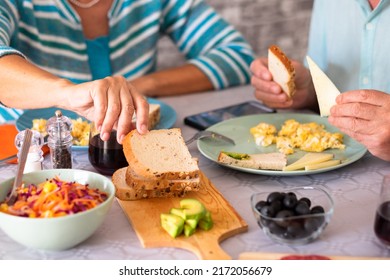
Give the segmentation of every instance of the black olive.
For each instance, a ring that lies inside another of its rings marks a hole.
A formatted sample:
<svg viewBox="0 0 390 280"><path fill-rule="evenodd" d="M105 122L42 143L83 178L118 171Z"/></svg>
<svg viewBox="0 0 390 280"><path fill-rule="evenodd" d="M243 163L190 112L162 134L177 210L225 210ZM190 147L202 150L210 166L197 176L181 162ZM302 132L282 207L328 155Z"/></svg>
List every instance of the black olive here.
<svg viewBox="0 0 390 280"><path fill-rule="evenodd" d="M281 210L276 214L275 218L282 219L284 219L295 216L294 212L290 210ZM290 221L282 220L281 221L277 221L276 223L281 226L286 227L289 225Z"/></svg>
<svg viewBox="0 0 390 280"><path fill-rule="evenodd" d="M306 202L302 201L298 201L298 202L295 207L294 209L295 213L299 215L303 215L310 214L310 209Z"/></svg>
<svg viewBox="0 0 390 280"><path fill-rule="evenodd" d="M303 201L301 202L306 202L309 208L310 206L311 208L311 200L310 199L306 197L301 197L303 198L300 198L298 202Z"/></svg>
<svg viewBox="0 0 390 280"><path fill-rule="evenodd" d="M283 199L283 195L279 192L273 192L269 194L267 198L267 202L270 204L274 202L275 201L281 200Z"/></svg>
<svg viewBox="0 0 390 280"><path fill-rule="evenodd" d="M287 233L293 237L299 237L304 233L304 229L300 223L296 221L291 223L290 223L287 228Z"/></svg>
<svg viewBox="0 0 390 280"><path fill-rule="evenodd" d="M280 226L276 223L274 222L270 222L268 226L268 230L273 234L279 235L283 235L285 231L285 228Z"/></svg>
<svg viewBox="0 0 390 280"><path fill-rule="evenodd" d="M284 208L293 209L297 203L297 198L295 194L290 192L291 193L287 193L285 197L284 196L283 205L286 207Z"/></svg>
<svg viewBox="0 0 390 280"><path fill-rule="evenodd" d="M307 218L304 223L304 227L306 231L310 234L317 230L321 225L321 220L314 217L312 218Z"/></svg>
<svg viewBox="0 0 390 280"><path fill-rule="evenodd" d="M260 201L256 203L255 208L260 212L262 207L268 204L267 203L266 201Z"/></svg>
<svg viewBox="0 0 390 280"><path fill-rule="evenodd" d="M281 211L283 206L281 201L279 200L275 200L277 201L273 201L270 205L270 208L271 206L274 210L276 214L278 212Z"/></svg>
<svg viewBox="0 0 390 280"><path fill-rule="evenodd" d="M260 211L261 215L265 216L266 217L274 217L276 213L273 208L268 205L266 205L262 207Z"/></svg>
<svg viewBox="0 0 390 280"><path fill-rule="evenodd" d="M311 209L311 213L314 214L325 213L325 211L323 207L318 205L319 206L315 206Z"/></svg>

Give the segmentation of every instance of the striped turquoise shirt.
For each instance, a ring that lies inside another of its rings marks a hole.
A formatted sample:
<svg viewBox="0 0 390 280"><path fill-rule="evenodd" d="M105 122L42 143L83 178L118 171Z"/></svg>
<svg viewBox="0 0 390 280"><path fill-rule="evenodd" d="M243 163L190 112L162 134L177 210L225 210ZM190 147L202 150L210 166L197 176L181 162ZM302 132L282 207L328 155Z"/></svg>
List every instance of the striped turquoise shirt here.
<svg viewBox="0 0 390 280"><path fill-rule="evenodd" d="M250 79L250 73L249 66L254 57L253 51L241 34L229 24L211 7L202 0L115 0L108 14L109 22L109 54L112 75L122 75L129 80L156 71L157 44L161 36L166 35L170 38L187 60L201 69L208 77L216 89L248 83ZM18 54L27 58L37 65L51 73L78 83L92 80L92 73L89 64L86 40L83 34L79 16L66 0L1 0L0 5L0 57L9 54Z"/></svg>

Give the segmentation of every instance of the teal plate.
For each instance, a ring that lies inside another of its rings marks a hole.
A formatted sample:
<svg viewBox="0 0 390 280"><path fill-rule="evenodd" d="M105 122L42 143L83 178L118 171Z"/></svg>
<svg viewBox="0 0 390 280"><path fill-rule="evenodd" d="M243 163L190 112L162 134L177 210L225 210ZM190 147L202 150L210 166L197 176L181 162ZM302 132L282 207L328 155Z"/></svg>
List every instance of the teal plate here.
<svg viewBox="0 0 390 280"><path fill-rule="evenodd" d="M226 144L219 141L214 141L206 138L197 141L198 148L202 155L211 160L223 166L245 172L257 174L277 176L284 176L307 175L325 172L340 168L350 164L358 160L363 157L367 150L364 146L348 136L344 134L344 143L347 147L343 150L337 149L329 149L323 152L328 152L333 153L335 159L340 159L342 163L338 165L317 170L304 171L306 170L290 171L260 170L227 165L218 162L218 156L221 151L225 151L254 154L255 153L263 153L278 152L276 145L271 145L267 147L263 147L256 145L254 138L250 132L250 128L256 126L259 122L264 122L275 125L278 131L287 119L294 119L301 123L315 122L324 125L326 130L330 132L341 132L329 123L327 119L314 114L277 113L275 114L262 114L239 117L227 120L210 127L207 130L218 132L231 138L236 142L235 146ZM296 149L294 154L287 156L288 164L290 164L303 156L306 152Z"/></svg>
<svg viewBox="0 0 390 280"><path fill-rule="evenodd" d="M40 119L38 118L48 119L54 116L55 112L58 108L47 108L43 109L26 110L16 121L16 128L20 131L27 129L32 127L32 123L33 119ZM170 106L156 99L148 98L148 102L151 104L160 104L160 122L156 125L155 129L164 129L171 128L175 124L177 116L176 111ZM75 113L71 111L61 109L63 115L68 117L72 119L76 119L80 116ZM72 146L72 150L87 150L89 146Z"/></svg>

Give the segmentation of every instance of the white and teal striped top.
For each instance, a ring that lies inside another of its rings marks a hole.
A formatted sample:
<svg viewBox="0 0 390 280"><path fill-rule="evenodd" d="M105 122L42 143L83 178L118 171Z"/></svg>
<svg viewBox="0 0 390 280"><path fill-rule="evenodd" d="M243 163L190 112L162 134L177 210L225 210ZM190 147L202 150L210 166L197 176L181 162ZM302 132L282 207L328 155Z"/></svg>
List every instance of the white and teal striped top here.
<svg viewBox="0 0 390 280"><path fill-rule="evenodd" d="M121 75L128 79L132 79L156 71L157 45L160 36L168 35L187 60L201 69L209 78L216 89L248 83L250 79L249 65L254 57L253 50L240 33L215 12L216 11L202 0L114 0L108 15L109 19L109 52L112 75ZM1 0L0 5L0 57L10 54L20 54L42 68L60 77L79 83L92 80L86 41L83 35L80 19L75 11L66 0ZM0 107L0 123L15 117L22 111Z"/></svg>

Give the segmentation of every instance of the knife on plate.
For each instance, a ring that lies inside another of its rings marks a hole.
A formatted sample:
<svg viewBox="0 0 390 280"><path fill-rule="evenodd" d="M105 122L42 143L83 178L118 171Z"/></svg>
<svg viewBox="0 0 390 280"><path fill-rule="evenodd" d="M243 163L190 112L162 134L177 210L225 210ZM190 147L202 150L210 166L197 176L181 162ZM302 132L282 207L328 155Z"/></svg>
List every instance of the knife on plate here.
<svg viewBox="0 0 390 280"><path fill-rule="evenodd" d="M320 115L323 117L326 117L330 115L330 108L336 104L336 98L340 93L340 92L331 80L320 68L309 56L306 57L309 67L316 93L320 111Z"/></svg>

